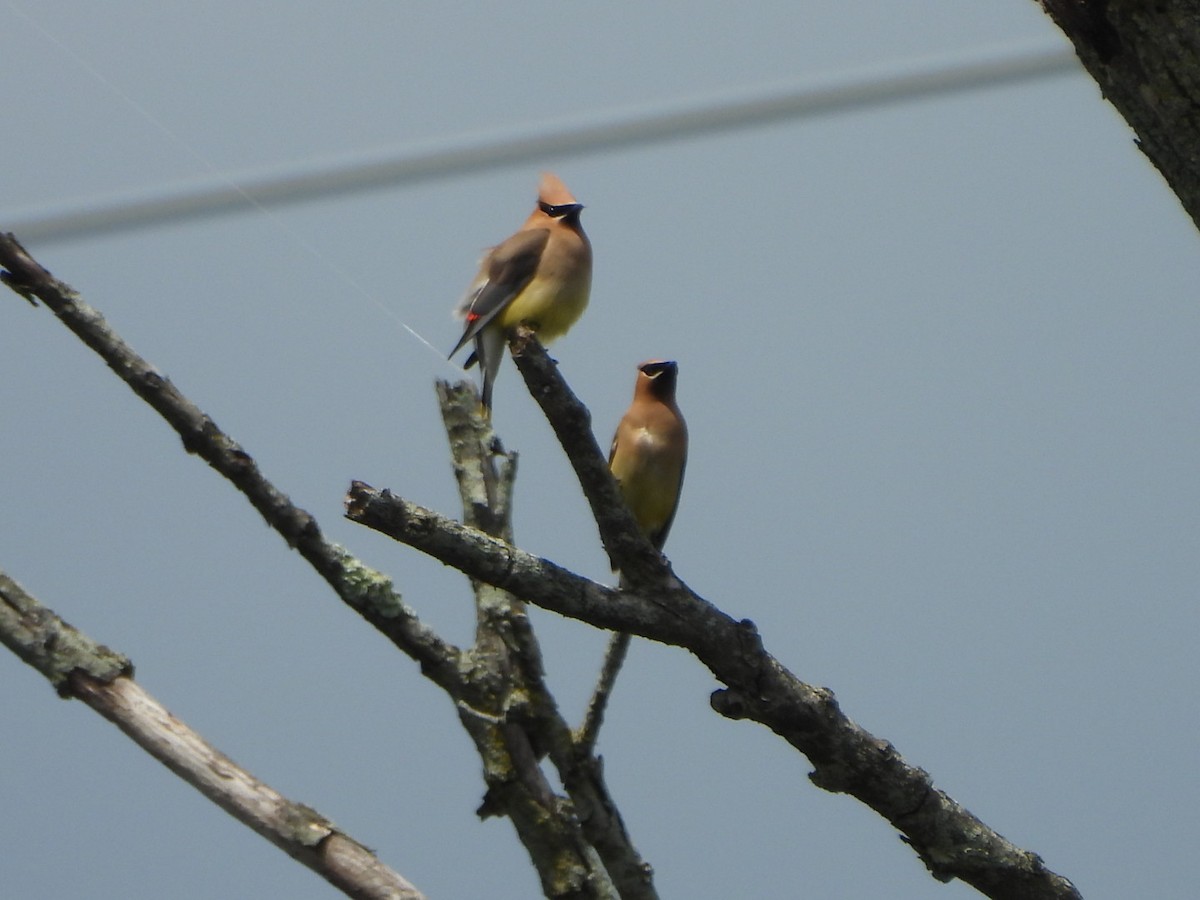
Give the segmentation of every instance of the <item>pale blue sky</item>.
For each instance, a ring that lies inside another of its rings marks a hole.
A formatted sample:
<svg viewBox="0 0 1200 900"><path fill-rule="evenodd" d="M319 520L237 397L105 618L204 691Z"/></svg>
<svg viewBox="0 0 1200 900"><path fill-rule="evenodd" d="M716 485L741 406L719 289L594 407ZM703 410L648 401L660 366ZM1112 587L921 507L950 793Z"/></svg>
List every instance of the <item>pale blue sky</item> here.
<svg viewBox="0 0 1200 900"><path fill-rule="evenodd" d="M882 737L982 819L1096 898L1191 898L1200 796L1195 773L1200 502L1197 232L1092 81L1083 74L603 154L556 158L410 187L31 248L254 455L271 478L364 561L391 574L409 602L450 640L468 641L473 621L467 582L442 566L341 520L341 494L355 477L456 515L456 495L430 382L455 373L442 357L458 336L450 314L483 248L510 233L531 208L539 168L554 168L581 199L597 259L591 308L554 352L606 442L632 391L635 363L652 356L676 358L692 443L685 493L667 550L683 579L730 614L755 620L771 650L803 679L832 688L850 717ZM1034 2L643 4L221 3L185 6L16 0L0 33L7 138L0 145L0 229L19 214L231 172L260 171L389 147L418 147L945 56L1064 42ZM536 879L507 822L478 823L479 765L445 697L344 606L245 504L47 312L0 300L0 566L69 621L134 658L142 684L230 756L286 794L326 813L434 898L535 897ZM712 677L682 653L637 641L616 692L600 750L630 831L667 897L942 898L978 896L962 884L938 885L877 814L807 783L808 763L762 727L722 720L707 708ZM12 897L327 898L334 890L189 790L81 704L58 702L41 677L0 653L3 884ZM515 530L521 546L597 579L610 578L586 506L548 427L508 362L497 384L496 429L520 458ZM563 710L582 709L605 639L586 626L534 613Z"/></svg>

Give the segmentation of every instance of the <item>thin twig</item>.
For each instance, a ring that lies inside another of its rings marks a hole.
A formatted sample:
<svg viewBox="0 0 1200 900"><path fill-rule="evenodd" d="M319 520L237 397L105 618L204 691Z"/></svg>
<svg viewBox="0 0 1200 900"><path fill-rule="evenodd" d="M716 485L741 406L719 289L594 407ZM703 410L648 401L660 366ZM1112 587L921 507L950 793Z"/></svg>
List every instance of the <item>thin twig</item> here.
<svg viewBox="0 0 1200 900"><path fill-rule="evenodd" d="M607 646L601 672L587 707L584 720L575 737L579 752L593 754L608 703L617 676L625 660L631 641L631 635L623 632L612 633Z"/></svg>

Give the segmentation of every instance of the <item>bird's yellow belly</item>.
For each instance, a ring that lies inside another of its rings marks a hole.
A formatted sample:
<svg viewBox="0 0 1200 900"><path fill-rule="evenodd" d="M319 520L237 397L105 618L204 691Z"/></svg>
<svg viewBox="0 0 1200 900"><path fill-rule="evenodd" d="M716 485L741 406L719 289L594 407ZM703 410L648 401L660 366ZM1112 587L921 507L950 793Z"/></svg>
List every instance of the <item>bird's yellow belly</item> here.
<svg viewBox="0 0 1200 900"><path fill-rule="evenodd" d="M645 484L639 487L631 486L631 498L633 502L629 503L636 522L643 532L650 533L662 527L670 516L675 506L674 490L664 489L660 482L647 479Z"/></svg>
<svg viewBox="0 0 1200 900"><path fill-rule="evenodd" d="M539 279L535 279L499 315L501 327L507 330L525 322L536 328L541 343L546 344L564 334L583 314L589 300L589 286L588 282L578 286L547 288L539 284Z"/></svg>
<svg viewBox="0 0 1200 900"><path fill-rule="evenodd" d="M648 533L662 526L671 515L675 507L681 471L678 459L666 452L666 448L643 434L638 441L644 451L638 456L638 464L623 471L618 466L612 471L618 481L623 495L640 528Z"/></svg>

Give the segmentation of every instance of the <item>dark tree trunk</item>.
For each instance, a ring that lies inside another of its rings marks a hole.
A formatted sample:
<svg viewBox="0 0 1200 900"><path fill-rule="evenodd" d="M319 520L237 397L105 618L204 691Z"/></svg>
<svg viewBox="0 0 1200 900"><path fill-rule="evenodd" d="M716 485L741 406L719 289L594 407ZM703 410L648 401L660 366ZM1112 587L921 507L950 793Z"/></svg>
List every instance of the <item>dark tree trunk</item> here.
<svg viewBox="0 0 1200 900"><path fill-rule="evenodd" d="M1139 147L1163 175L1195 223L1200 226L1200 22L1200 0L1041 0L1042 6L1072 41L1080 59L1108 99L1135 130Z"/></svg>

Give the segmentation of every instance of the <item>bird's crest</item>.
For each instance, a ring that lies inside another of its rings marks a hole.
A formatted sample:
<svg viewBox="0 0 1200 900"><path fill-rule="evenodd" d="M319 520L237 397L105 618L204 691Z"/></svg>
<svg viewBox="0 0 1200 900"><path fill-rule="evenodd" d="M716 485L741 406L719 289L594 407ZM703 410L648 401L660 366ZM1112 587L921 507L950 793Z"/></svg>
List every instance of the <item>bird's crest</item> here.
<svg viewBox="0 0 1200 900"><path fill-rule="evenodd" d="M539 203L551 206L559 206L575 204L578 202L563 182L553 172L543 172L541 178L538 197Z"/></svg>

